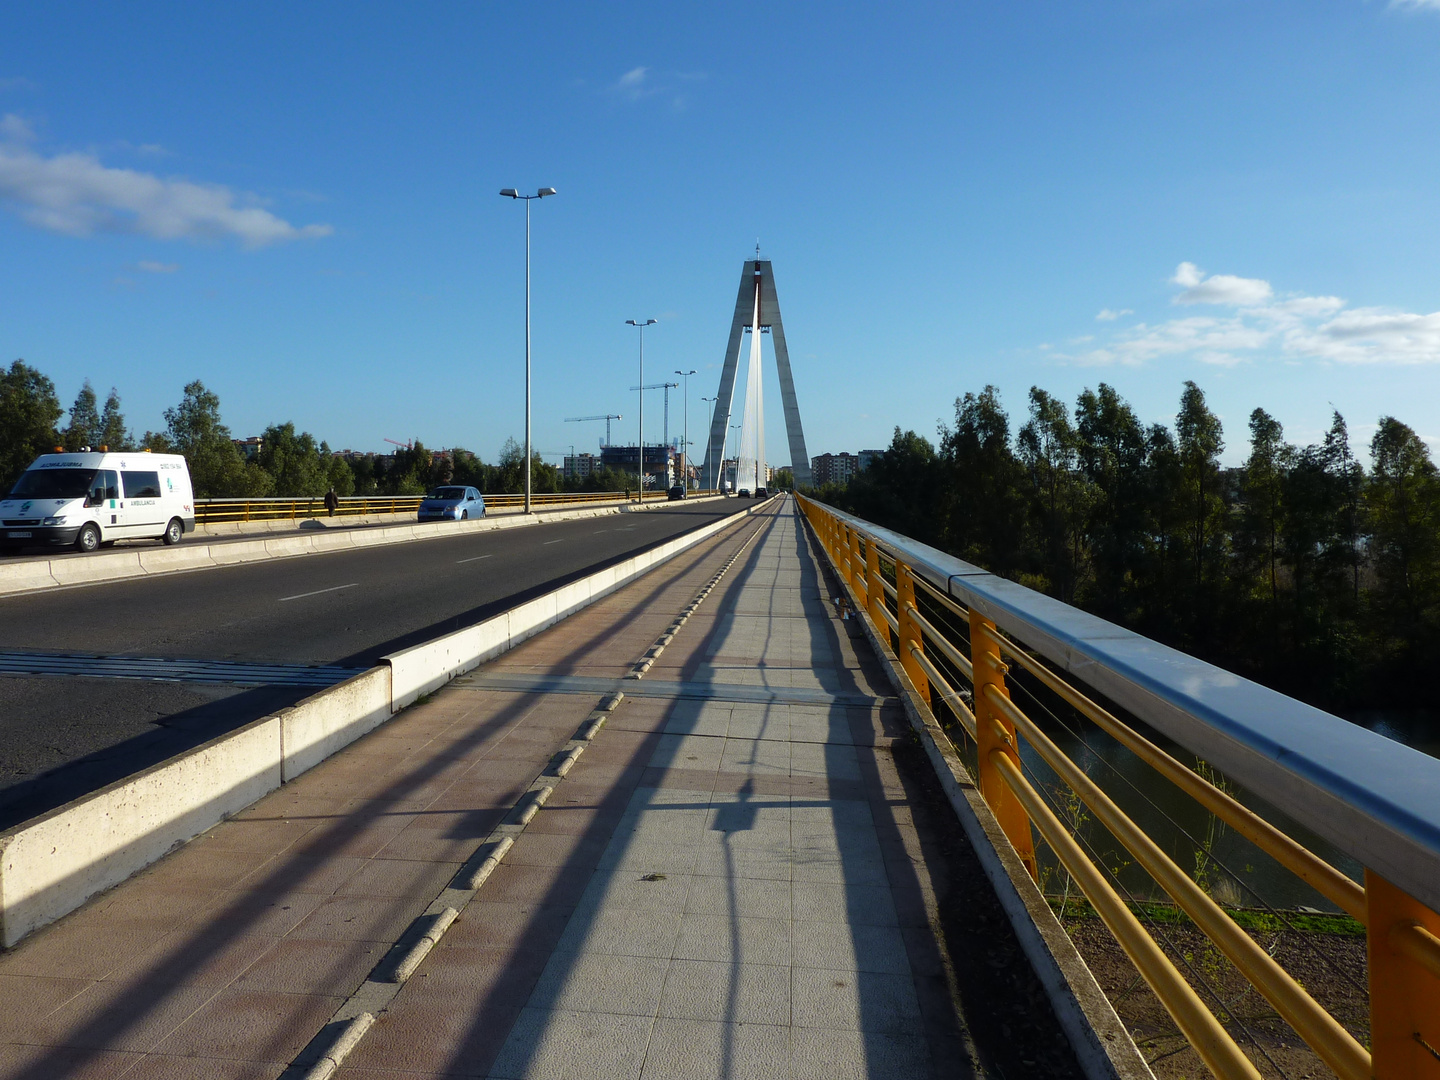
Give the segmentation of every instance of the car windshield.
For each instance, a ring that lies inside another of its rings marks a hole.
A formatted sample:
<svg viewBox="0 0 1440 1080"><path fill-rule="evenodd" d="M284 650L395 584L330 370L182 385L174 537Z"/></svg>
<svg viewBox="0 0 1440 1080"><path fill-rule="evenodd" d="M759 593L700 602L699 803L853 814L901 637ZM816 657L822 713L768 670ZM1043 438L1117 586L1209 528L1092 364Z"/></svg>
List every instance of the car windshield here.
<svg viewBox="0 0 1440 1080"><path fill-rule="evenodd" d="M465 494L465 489L461 487L443 487L432 490L427 497L433 500L460 500L464 498Z"/></svg>
<svg viewBox="0 0 1440 1080"><path fill-rule="evenodd" d="M10 493L9 499L72 499L85 497L90 489L91 482L95 476L97 470L87 469L46 469L26 471L17 481Z"/></svg>

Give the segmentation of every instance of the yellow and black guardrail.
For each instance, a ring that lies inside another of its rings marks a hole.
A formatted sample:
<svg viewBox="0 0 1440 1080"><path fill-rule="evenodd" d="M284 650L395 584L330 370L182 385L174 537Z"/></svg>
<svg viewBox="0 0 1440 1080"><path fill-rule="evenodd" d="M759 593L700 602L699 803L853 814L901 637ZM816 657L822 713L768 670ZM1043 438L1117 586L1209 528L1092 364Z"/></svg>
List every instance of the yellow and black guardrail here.
<svg viewBox="0 0 1440 1080"><path fill-rule="evenodd" d="M310 497L224 498L195 500L197 525L255 521L296 520L329 516L323 496ZM347 517L417 513L424 496L357 496L340 498L334 517ZM553 508L636 500L634 492L607 492L532 493L531 506ZM511 509L524 506L524 494L488 494L484 496L487 509ZM664 501L668 495L664 490L657 492L646 491L644 501ZM717 493L706 491L690 491L687 496L693 498Z"/></svg>

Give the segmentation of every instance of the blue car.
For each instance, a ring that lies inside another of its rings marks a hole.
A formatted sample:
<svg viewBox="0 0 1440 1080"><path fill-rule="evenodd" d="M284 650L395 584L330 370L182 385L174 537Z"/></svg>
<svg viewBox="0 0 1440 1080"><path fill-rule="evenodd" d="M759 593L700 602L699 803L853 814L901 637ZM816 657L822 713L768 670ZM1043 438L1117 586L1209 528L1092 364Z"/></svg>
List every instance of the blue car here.
<svg viewBox="0 0 1440 1080"><path fill-rule="evenodd" d="M418 515L419 521L454 520L465 520L485 516L485 504L483 495L474 487L444 486L432 490L420 504Z"/></svg>

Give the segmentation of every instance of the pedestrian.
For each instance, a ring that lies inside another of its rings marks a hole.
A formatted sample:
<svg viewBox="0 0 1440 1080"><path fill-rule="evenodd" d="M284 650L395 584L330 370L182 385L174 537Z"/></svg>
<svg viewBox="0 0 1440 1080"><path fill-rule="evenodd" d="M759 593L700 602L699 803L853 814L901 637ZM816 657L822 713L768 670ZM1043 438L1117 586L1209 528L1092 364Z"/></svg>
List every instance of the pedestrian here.
<svg viewBox="0 0 1440 1080"><path fill-rule="evenodd" d="M324 497L324 504L330 517L334 517L338 507L338 496L333 486L331 486Z"/></svg>

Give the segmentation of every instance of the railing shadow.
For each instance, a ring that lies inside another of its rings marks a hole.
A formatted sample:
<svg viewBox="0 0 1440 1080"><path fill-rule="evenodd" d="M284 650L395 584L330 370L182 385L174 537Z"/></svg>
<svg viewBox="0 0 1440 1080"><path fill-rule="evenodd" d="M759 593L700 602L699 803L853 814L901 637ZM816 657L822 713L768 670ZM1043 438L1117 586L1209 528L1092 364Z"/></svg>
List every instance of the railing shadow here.
<svg viewBox="0 0 1440 1080"><path fill-rule="evenodd" d="M707 833L717 833L723 867L732 964L724 1000L720 1076L738 1075L736 1039L741 1019L741 964L765 963L769 957L747 955L742 926L739 863L747 855L744 840L767 810L824 810L838 853L840 882L877 881L873 849L841 837L865 805L885 859L879 880L906 897L920 896L922 885L899 839L900 827L872 759L855 773L855 760L871 758L851 747L873 745L876 735L871 711L834 703L825 710L825 773L809 791L800 792L793 774L766 776L756 758L728 762L746 774L728 799L718 781L703 804L666 795L664 772L682 773L686 762L660 752L663 739L696 733L705 705L692 700L675 702L629 758L624 773L651 765L633 787L611 786L585 838L598 843L611 840L605 865L622 866L634 836L617 830L618 822L631 814L707 806ZM722 686L727 668L712 663L737 632L736 603L744 595L777 580L776 533L792 545L801 569L796 594L803 598L800 616L808 635L810 669L829 692L872 699L890 695L873 661L855 669L848 662L848 648L824 604L830 592L798 519L786 514L771 516L766 535L731 572L710 625L682 671L683 682ZM945 1060L932 1062L935 1072L972 1076L973 1053L956 1017L914 1012L922 1028L895 1023L894 984L882 973L897 970L897 957L875 955L877 937L866 932L863 889L847 888L845 910L856 971L844 973L853 978L861 1046L869 1067L894 1067L899 1039L921 1039L933 1049L946 1048ZM567 929L535 923L524 932L517 951L553 950L562 935L581 943L591 934L601 905L574 908ZM762 660L781 622L794 622L770 612L760 645L760 685L775 689L779 698L788 687L780 666L767 670ZM467 1046L477 1046L486 1024L514 1002L512 986L505 1001L493 993L475 1014ZM928 933L913 934L905 964L939 967L938 948ZM539 1035L528 1046L517 1045L513 1031L507 1051L506 1076L534 1065ZM789 705L764 705L754 739L757 752ZM573 879L558 883L541 903L575 905L584 886ZM546 980L566 980L580 952L552 952ZM458 1053L449 1067L483 1073L495 1063ZM904 720L897 714L887 722L887 735L897 734ZM784 538L782 526L788 519L795 536ZM686 789L684 776L677 776L679 791Z"/></svg>

